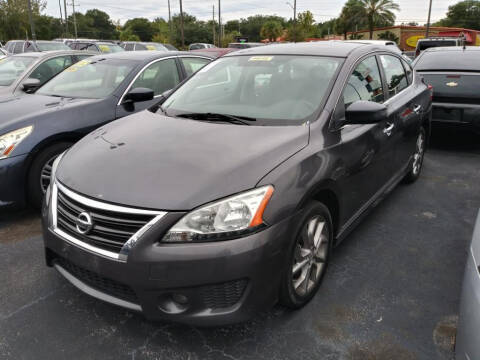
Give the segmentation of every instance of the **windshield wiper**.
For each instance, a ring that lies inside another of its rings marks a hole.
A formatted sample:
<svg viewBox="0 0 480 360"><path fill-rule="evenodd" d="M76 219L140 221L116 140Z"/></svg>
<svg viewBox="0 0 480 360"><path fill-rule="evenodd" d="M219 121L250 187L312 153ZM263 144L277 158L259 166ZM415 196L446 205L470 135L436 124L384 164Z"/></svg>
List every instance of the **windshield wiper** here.
<svg viewBox="0 0 480 360"><path fill-rule="evenodd" d="M255 118L218 113L184 113L175 116L180 117L197 120L214 121L221 121L240 124L247 125L251 125L249 122L257 121Z"/></svg>

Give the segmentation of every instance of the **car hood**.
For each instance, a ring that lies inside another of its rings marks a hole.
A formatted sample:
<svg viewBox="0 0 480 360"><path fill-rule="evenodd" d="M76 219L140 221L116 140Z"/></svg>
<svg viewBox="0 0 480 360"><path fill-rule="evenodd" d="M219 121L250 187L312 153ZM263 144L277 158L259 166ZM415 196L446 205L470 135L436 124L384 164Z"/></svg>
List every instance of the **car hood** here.
<svg viewBox="0 0 480 360"><path fill-rule="evenodd" d="M259 180L275 167L308 144L309 128L307 124L296 126L247 126L173 118L144 111L106 125L85 137L68 151L62 159L57 171L57 178L62 184L83 195L113 203L137 207L164 210L188 210L211 201L255 187Z"/></svg>
<svg viewBox="0 0 480 360"><path fill-rule="evenodd" d="M36 94L32 95L24 94L26 95L0 97L0 127L3 132L16 129L23 123L34 124L45 117L49 117L52 113L60 111L67 111L70 117L80 114L71 109L87 104L100 101L93 99L76 99L39 95Z"/></svg>

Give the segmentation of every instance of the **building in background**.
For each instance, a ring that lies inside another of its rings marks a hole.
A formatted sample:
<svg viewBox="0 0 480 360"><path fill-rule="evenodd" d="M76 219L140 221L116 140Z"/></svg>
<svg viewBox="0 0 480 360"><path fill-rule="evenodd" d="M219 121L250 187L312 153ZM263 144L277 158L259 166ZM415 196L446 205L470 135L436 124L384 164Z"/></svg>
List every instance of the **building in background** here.
<svg viewBox="0 0 480 360"><path fill-rule="evenodd" d="M422 26L412 26L400 25L398 26L385 27L375 29L373 33L373 39L393 40L396 41L400 49L404 51L414 51L418 40L425 37L426 27ZM458 37L463 34L465 37L466 45L473 45L480 46L480 31L461 28L437 27L430 27L429 33L429 37ZM369 30L362 30L360 31L347 33L347 39L353 38L358 39L369 39ZM385 38L386 35L390 38Z"/></svg>

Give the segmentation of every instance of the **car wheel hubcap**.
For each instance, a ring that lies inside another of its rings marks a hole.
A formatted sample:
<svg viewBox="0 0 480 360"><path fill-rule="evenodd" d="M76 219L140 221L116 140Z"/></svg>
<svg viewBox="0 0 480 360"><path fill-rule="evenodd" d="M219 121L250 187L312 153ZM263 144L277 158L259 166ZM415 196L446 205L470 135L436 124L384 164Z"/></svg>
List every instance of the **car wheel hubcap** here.
<svg viewBox="0 0 480 360"><path fill-rule="evenodd" d="M417 140L416 145L416 149L413 160L413 171L414 175L416 175L420 172L423 160L424 151L425 145L425 141L423 132L421 132L418 137Z"/></svg>
<svg viewBox="0 0 480 360"><path fill-rule="evenodd" d="M56 155L49 160L45 163L41 170L40 182L40 186L43 193L45 193L50 183L50 179L52 171L52 167L54 162L57 157Z"/></svg>
<svg viewBox="0 0 480 360"><path fill-rule="evenodd" d="M315 216L306 223L297 241L295 249L292 271L292 277L293 287L297 294L301 296L308 295L315 287L320 280L325 269L328 254L329 242L329 232L327 224L324 218L320 216Z"/></svg>

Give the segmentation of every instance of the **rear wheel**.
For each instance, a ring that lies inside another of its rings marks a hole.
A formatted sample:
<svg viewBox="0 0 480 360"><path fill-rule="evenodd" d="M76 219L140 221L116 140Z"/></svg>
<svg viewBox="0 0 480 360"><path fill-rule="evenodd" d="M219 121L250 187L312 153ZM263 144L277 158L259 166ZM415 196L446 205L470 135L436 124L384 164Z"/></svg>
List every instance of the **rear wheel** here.
<svg viewBox="0 0 480 360"><path fill-rule="evenodd" d="M53 163L58 156L67 149L72 146L72 143L63 142L61 143L57 143L48 147L40 152L34 159L28 173L27 183L28 199L31 205L36 208L40 208L42 203L43 197L50 183L50 179Z"/></svg>
<svg viewBox="0 0 480 360"><path fill-rule="evenodd" d="M420 175L423 164L423 161L426 148L426 133L424 128L422 127L417 137L416 145L409 171L405 177L404 182L408 183L412 183L416 181Z"/></svg>
<svg viewBox="0 0 480 360"><path fill-rule="evenodd" d="M332 220L328 208L319 202L311 201L305 208L296 237L290 249L287 265L283 272L280 296L280 302L284 305L293 308L299 308L308 303L318 290L324 276L328 263L333 241Z"/></svg>

